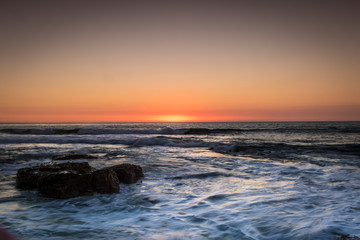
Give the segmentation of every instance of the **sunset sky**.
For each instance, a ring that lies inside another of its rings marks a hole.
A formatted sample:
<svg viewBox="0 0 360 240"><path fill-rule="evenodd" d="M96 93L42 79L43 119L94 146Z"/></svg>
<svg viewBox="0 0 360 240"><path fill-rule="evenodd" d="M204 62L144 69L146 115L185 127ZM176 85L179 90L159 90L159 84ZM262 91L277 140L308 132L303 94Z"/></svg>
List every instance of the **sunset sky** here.
<svg viewBox="0 0 360 240"><path fill-rule="evenodd" d="M2 2L0 8L0 122L58 122L129 121L233 121L360 120L360 1L304 1L265 1L261 4L254 1L170 1L56 1L14 1Z"/></svg>

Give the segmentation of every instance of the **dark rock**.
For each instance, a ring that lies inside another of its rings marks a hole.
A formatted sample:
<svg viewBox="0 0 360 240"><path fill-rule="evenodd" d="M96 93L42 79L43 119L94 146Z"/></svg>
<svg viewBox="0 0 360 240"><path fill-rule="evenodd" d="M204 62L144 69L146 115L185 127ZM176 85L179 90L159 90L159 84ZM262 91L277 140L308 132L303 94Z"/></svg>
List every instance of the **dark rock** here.
<svg viewBox="0 0 360 240"><path fill-rule="evenodd" d="M48 196L56 198L68 198L77 196L87 192L91 189L92 169L90 165L86 162L76 163L69 163L53 164L44 164L39 166L19 169L17 175L17 187L24 189L34 189L38 188L40 192Z"/></svg>
<svg viewBox="0 0 360 240"><path fill-rule="evenodd" d="M43 194L54 198L65 199L82 195L88 194L93 192L92 185L92 179L93 177L91 173L84 174L80 174L75 172L65 172L53 173L46 176L42 178L39 184L39 192Z"/></svg>
<svg viewBox="0 0 360 240"><path fill-rule="evenodd" d="M91 166L86 162L79 163L72 163L50 164L44 164L39 166L24 168L19 169L17 175L17 187L24 189L34 189L38 188L40 183L42 182L44 178L53 173L68 172L70 171L75 173L80 174L90 173L92 170Z"/></svg>
<svg viewBox="0 0 360 240"><path fill-rule="evenodd" d="M41 172L53 172L70 171L74 171L79 174L91 173L94 169L87 163L89 162L67 162L65 163L61 163L55 164L49 163L51 164L46 164L40 165L39 170Z"/></svg>
<svg viewBox="0 0 360 240"><path fill-rule="evenodd" d="M92 186L94 191L101 193L118 193L120 189L119 186L119 181L115 172L111 169L101 169L93 172Z"/></svg>
<svg viewBox="0 0 360 240"><path fill-rule="evenodd" d="M38 166L19 169L17 175L17 187L24 189L39 189L39 192L50 197L64 199L78 196L95 192L104 193L119 193L119 182L128 183L134 183L143 176L142 170L140 166L129 164L122 164L111 167L98 170L93 168L86 162L79 162L77 163L69 162L57 164L51 163Z"/></svg>
<svg viewBox="0 0 360 240"><path fill-rule="evenodd" d="M125 164L116 165L108 168L115 171L119 180L119 182L127 184L131 184L136 182L142 177L144 177L141 166L130 164L125 163Z"/></svg>
<svg viewBox="0 0 360 240"><path fill-rule="evenodd" d="M39 172L39 167L34 167L32 168L22 168L18 170L17 175L16 183L18 188L25 189L34 189L38 188L39 184L40 173Z"/></svg>
<svg viewBox="0 0 360 240"><path fill-rule="evenodd" d="M52 160L69 160L86 159L97 159L97 157L92 155L82 154L71 154L67 155L57 155L52 157Z"/></svg>

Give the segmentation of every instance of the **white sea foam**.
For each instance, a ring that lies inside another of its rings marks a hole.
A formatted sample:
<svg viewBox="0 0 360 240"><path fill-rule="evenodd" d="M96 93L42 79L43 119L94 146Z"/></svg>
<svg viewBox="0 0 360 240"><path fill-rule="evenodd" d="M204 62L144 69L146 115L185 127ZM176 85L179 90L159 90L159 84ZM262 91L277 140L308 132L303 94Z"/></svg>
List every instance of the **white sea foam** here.
<svg viewBox="0 0 360 240"><path fill-rule="evenodd" d="M340 122L332 134L308 131L313 125L300 124L296 132L290 135L275 131L270 134L263 131L234 132L185 134L179 134L180 129L213 129L246 128L240 124L218 123L204 124L194 124L160 125L128 124L126 129L121 125L122 131L127 129L129 133L113 134L96 132L109 128L111 132L118 127L111 125L96 126L80 125L60 126L64 129L76 128L86 130L87 134L17 134L1 133L0 138L0 224L25 239L182 239L334 239L341 234L360 235L360 201L359 132L341 132L337 131L343 127ZM15 175L18 168L50 161L52 156L69 153L94 154L100 158L88 161L94 167L104 167L126 162L139 164L143 167L145 178L133 185L122 185L120 194L86 196L65 200L56 200L43 197L35 191L20 191L15 188ZM273 123L273 129L291 129L284 123ZM59 128L55 126L26 126L26 128ZM267 126L246 123L248 129ZM143 131L134 135L134 129ZM321 127L326 128L323 122Z"/></svg>

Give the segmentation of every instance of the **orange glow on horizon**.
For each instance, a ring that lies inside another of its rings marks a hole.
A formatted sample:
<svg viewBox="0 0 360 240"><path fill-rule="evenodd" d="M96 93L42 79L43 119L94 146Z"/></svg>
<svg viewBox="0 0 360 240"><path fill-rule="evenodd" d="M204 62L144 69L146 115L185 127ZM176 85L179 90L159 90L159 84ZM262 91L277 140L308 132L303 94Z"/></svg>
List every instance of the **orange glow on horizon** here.
<svg viewBox="0 0 360 240"><path fill-rule="evenodd" d="M283 112L278 110L266 111L268 112L258 111L249 112L247 111L241 111L231 114L193 112L189 113L170 114L160 113L153 114L149 113L126 114L106 113L95 113L91 114L77 113L50 113L46 114L38 113L6 114L0 116L0 123L12 122L15 123L70 123L75 122L80 123L103 122L167 122L171 123L182 122L223 122L230 121L230 122L243 121L312 121L316 120L321 121L357 121L360 117L356 110L358 108L354 107L353 108L343 109L344 113L343 115L338 115L337 112L332 113L332 110L326 111L321 111L317 109L309 110L308 109L302 110L296 109L293 111L287 111ZM354 112L353 116L346 114L348 112ZM305 113L311 113L311 115L305 115ZM323 118L323 116L327 116L327 118Z"/></svg>
<svg viewBox="0 0 360 240"><path fill-rule="evenodd" d="M184 115L159 115L161 116L156 116L150 119L150 120L154 120L156 122L184 122L195 121L195 118L193 117L188 116Z"/></svg>
<svg viewBox="0 0 360 240"><path fill-rule="evenodd" d="M218 3L220 7L210 4L185 4L171 3L155 7L154 3L126 4L121 1L121 7L110 4L99 5L90 3L76 11L65 3L54 16L47 14L53 11L52 4L39 7L33 4L20 8L16 5L4 11L10 14L4 15L1 47L5 49L0 56L0 122L207 122L230 121L360 121L360 53L358 27L358 14L350 17L354 12L350 4L339 3L333 12L301 12L309 7L289 7L287 12L295 14L275 14L279 9L266 3L254 6ZM343 7L349 7L349 15L344 15ZM25 18L13 18L16 14Z"/></svg>

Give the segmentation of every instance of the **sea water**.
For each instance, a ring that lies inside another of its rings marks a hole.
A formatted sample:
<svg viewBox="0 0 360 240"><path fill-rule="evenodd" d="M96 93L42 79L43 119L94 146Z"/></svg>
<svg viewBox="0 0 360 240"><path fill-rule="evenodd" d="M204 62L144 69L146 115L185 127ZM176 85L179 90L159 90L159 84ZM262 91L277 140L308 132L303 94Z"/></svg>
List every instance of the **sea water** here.
<svg viewBox="0 0 360 240"><path fill-rule="evenodd" d="M0 225L24 239L242 239L335 239L342 234L360 236L360 122L233 122L229 123L131 123L77 124L0 124ZM95 155L98 159L87 160L92 167L99 168L124 163L134 163L142 166L145 177L133 185L120 184L120 194L96 194L92 196L83 196L65 200L52 199L41 195L36 191L16 189L16 173L19 168L50 162L53 155L74 153Z"/></svg>

